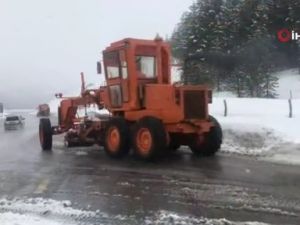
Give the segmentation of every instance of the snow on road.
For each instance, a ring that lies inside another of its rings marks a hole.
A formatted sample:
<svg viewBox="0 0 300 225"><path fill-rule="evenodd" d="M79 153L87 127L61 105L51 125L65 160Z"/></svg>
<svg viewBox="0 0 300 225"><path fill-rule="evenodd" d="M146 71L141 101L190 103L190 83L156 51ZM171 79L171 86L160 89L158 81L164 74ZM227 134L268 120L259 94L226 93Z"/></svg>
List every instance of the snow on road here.
<svg viewBox="0 0 300 225"><path fill-rule="evenodd" d="M41 217L42 216L30 215L24 215L17 213L7 212L5 213L0 213L0 215L1 225L61 225L61 222L57 221L55 221ZM68 225L73 225L69 223Z"/></svg>
<svg viewBox="0 0 300 225"><path fill-rule="evenodd" d="M10 200L6 199L0 199L0 217L1 225L46 225L60 225L64 224L69 225L73 225L80 224L76 221L79 219L87 218L96 216L98 212L75 209L71 207L71 201L58 201L50 199L34 198L30 198L28 199L14 199Z"/></svg>
<svg viewBox="0 0 300 225"><path fill-rule="evenodd" d="M5 199L0 199L0 217L1 225L59 225L75 225L107 224L120 224L124 225L129 224L143 224L147 225L166 224L180 224L191 225L195 224L200 225L266 225L265 223L255 222L236 222L230 221L224 218L216 219L210 219L202 217L195 217L187 215L181 215L173 212L161 210L155 213L154 215L143 218L136 218L136 215L111 215L98 211L90 211L75 209L71 207L71 202L67 201L58 201L49 199L35 198L29 199L15 199L11 200Z"/></svg>
<svg viewBox="0 0 300 225"><path fill-rule="evenodd" d="M205 217L198 218L190 216L177 214L172 212L162 210L158 212L157 212L155 216L151 218L146 218L145 223L147 225L156 225L169 224L194 225L267 225L266 223L256 222L236 222L230 221L224 218L218 219L213 219L203 218Z"/></svg>

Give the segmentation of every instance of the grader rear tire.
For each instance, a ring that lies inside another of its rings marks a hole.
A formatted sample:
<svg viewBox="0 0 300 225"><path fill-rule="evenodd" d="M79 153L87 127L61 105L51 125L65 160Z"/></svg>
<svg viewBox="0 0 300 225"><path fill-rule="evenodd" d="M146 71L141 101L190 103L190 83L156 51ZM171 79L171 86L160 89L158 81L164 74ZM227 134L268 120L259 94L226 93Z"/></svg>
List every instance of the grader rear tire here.
<svg viewBox="0 0 300 225"><path fill-rule="evenodd" d="M209 115L209 119L214 125L208 133L203 136L204 140L200 143L198 142L199 138L200 137L195 137L192 144L191 143L190 148L195 155L200 156L211 156L215 154L220 148L222 143L223 135L221 126L215 118Z"/></svg>
<svg viewBox="0 0 300 225"><path fill-rule="evenodd" d="M118 118L112 118L108 123L105 131L104 142L104 147L105 151L110 157L115 158L120 158L125 156L129 153L130 147L130 138L129 133L130 135L129 127L125 119L120 117L116 117Z"/></svg>
<svg viewBox="0 0 300 225"><path fill-rule="evenodd" d="M40 119L39 130L39 134L40 144L43 151L50 151L52 148L52 129L50 120L47 118L42 118Z"/></svg>
<svg viewBox="0 0 300 225"><path fill-rule="evenodd" d="M167 138L165 129L163 123L159 119L152 117L144 117L136 123L133 129L133 138L132 142L135 155L139 158L145 160L150 160L155 158L161 153L165 151L167 147Z"/></svg>

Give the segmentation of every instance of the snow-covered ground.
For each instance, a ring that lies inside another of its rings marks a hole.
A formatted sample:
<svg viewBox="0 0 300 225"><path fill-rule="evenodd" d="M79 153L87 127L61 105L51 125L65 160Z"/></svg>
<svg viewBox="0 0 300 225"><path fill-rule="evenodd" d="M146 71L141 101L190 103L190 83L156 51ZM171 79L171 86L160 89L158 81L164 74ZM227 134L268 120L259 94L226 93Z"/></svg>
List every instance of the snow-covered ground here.
<svg viewBox="0 0 300 225"><path fill-rule="evenodd" d="M210 219L202 217L198 218L187 215L181 215L173 212L161 210L150 216L144 218L135 218L135 215L132 216L128 215L111 215L100 211L100 210L95 211L74 209L70 201L58 201L50 199L34 198L28 199L14 199L10 200L6 199L0 199L0 219L1 225L70 225L76 225L83 224L87 225L96 224L106 224L110 225L121 224L125 225L128 224L144 224L148 225L163 224L211 225L258 225L266 225L265 223L255 222L236 222L230 221L224 218L216 219Z"/></svg>
<svg viewBox="0 0 300 225"><path fill-rule="evenodd" d="M226 98L228 109L228 116L224 118L224 109L223 98L214 98L214 102L210 107L211 114L216 117L222 126L224 134L224 142L221 151L241 154L272 157L277 154L283 155L290 157L281 158L277 156L275 161L285 161L290 162L289 158L293 157L293 163L300 163L300 137L299 133L300 121L300 99L293 101L294 109L293 119L288 117L288 104L286 100L278 99L271 100L265 99L250 99Z"/></svg>
<svg viewBox="0 0 300 225"><path fill-rule="evenodd" d="M221 151L226 152L250 155L265 156L262 158L276 162L280 162L296 164L300 164L300 136L299 132L300 124L300 75L296 69L291 69L276 74L279 78L278 99L239 98L234 97L231 93L216 93L213 103L210 107L211 114L217 118L223 127L225 139ZM293 118L289 118L289 110L288 99L290 96L290 91L292 91L293 101ZM228 116L224 118L224 99L226 99L228 107Z"/></svg>

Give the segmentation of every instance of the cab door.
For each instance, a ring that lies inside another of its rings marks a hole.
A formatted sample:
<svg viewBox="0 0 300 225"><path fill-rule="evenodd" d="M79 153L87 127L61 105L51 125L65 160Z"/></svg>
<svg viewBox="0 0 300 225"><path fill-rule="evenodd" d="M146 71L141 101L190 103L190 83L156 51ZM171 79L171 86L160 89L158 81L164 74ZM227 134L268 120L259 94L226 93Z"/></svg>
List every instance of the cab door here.
<svg viewBox="0 0 300 225"><path fill-rule="evenodd" d="M126 57L125 50L122 49L118 51L104 52L104 59L105 71L107 83L110 102L112 108L122 108L124 103L127 103L129 100L129 94L128 69Z"/></svg>

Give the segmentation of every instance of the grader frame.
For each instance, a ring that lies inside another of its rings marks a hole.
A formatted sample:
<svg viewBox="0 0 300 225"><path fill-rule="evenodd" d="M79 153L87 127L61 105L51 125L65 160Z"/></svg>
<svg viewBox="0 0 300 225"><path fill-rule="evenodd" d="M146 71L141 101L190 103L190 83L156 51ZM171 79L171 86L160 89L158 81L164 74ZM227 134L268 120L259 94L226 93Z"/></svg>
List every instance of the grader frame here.
<svg viewBox="0 0 300 225"><path fill-rule="evenodd" d="M218 122L208 114L208 105L212 99L212 92L207 86L201 85L196 86L188 85L171 85L171 55L169 45L159 38L152 40L142 40L129 38L113 43L103 51L103 62L105 74L106 85L92 90L86 90L83 74L81 74L82 80L82 91L79 97L64 98L60 94L56 95L62 99L58 112L58 125L52 127L49 119L42 118L40 124L40 141L43 150L50 150L52 146L52 135L66 133L65 140L67 146L100 144L104 146L105 151L112 157L121 157L127 155L132 148L135 154L142 159L150 159L159 155L168 149L175 150L181 145L188 145L196 155L213 155L220 148L222 141L222 131ZM86 116L76 119L77 107L95 104L101 109L106 108L111 114L104 116L99 116L96 122L91 120ZM101 73L101 64L98 62L98 73Z"/></svg>

